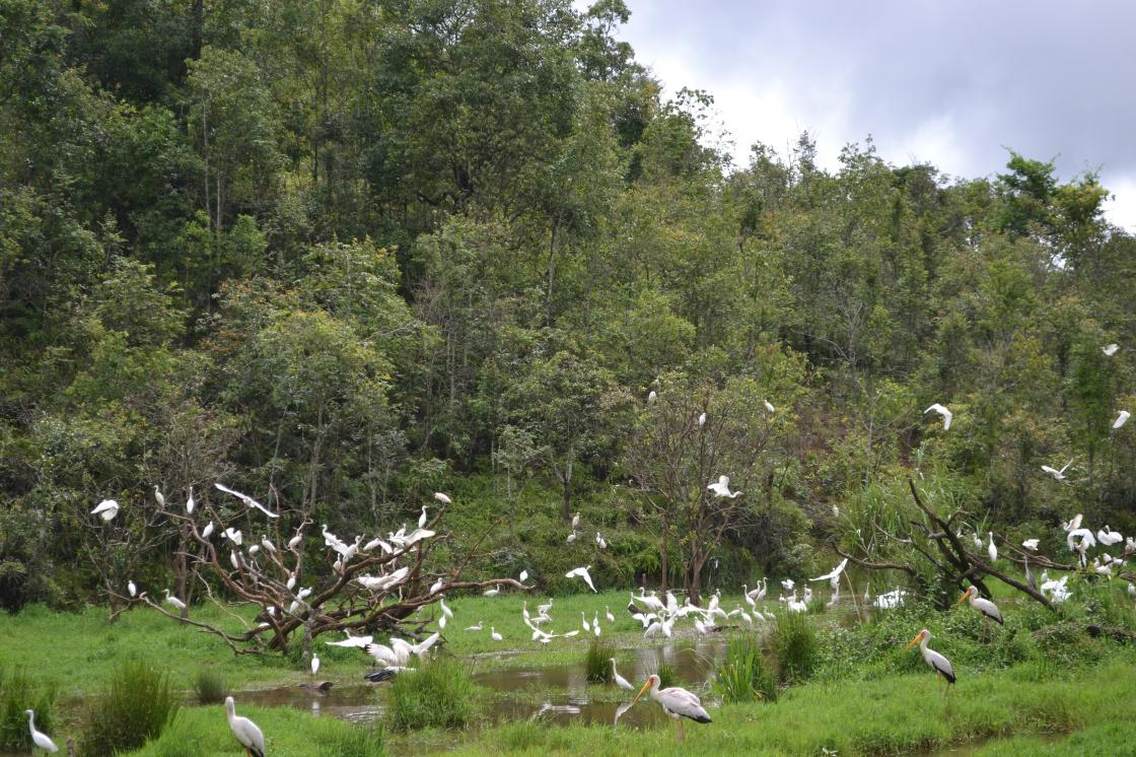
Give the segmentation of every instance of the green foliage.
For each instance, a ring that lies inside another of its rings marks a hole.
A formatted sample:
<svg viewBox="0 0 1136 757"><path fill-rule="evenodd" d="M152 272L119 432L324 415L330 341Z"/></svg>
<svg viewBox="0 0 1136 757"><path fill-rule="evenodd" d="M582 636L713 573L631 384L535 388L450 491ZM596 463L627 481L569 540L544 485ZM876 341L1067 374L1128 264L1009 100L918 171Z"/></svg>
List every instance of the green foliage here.
<svg viewBox="0 0 1136 757"><path fill-rule="evenodd" d="M38 684L21 669L10 669L0 666L0 750L16 752L30 751L32 746L26 710L34 709L37 729L49 735L53 733L56 719L54 710L55 690Z"/></svg>
<svg viewBox="0 0 1136 757"><path fill-rule="evenodd" d="M224 677L217 671L202 667L195 675L193 681L193 689L197 702L202 705L218 704L222 703L227 693Z"/></svg>
<svg viewBox="0 0 1136 757"><path fill-rule="evenodd" d="M320 744L318 755L322 757L381 757L386 754L382 727L377 725L372 727L356 726L325 742Z"/></svg>
<svg viewBox="0 0 1136 757"><path fill-rule="evenodd" d="M426 662L417 672L397 676L389 689L387 719L388 726L395 731L406 731L430 727L447 728L462 728L472 723L478 715L479 692L465 663L449 657L438 657Z"/></svg>
<svg viewBox="0 0 1136 757"><path fill-rule="evenodd" d="M613 678L610 659L615 656L616 650L615 646L605 639L593 638L590 642L584 658L584 666L587 681L597 683L610 683Z"/></svg>
<svg viewBox="0 0 1136 757"><path fill-rule="evenodd" d="M666 688L674 685L678 683L678 677L676 669L670 663L664 662L660 662L655 672L660 678L660 688Z"/></svg>
<svg viewBox="0 0 1136 757"><path fill-rule="evenodd" d="M771 702L776 701L778 692L777 685L772 669L766 661L761 646L754 638L747 636L731 640L728 646L724 660L719 664L714 681L714 688L724 703L738 703L758 701Z"/></svg>
<svg viewBox="0 0 1136 757"><path fill-rule="evenodd" d="M777 616L776 624L771 637L771 646L777 662L777 674L779 682L783 684L799 684L810 678L817 668L820 658L820 642L811 618L806 613L780 612Z"/></svg>
<svg viewBox="0 0 1136 757"><path fill-rule="evenodd" d="M140 662L128 661L117 666L111 678L109 691L103 697L97 698L87 713L79 743L83 755L105 755L138 748L148 740L157 738L175 717L180 707L179 698L172 689L168 674L156 670Z"/></svg>

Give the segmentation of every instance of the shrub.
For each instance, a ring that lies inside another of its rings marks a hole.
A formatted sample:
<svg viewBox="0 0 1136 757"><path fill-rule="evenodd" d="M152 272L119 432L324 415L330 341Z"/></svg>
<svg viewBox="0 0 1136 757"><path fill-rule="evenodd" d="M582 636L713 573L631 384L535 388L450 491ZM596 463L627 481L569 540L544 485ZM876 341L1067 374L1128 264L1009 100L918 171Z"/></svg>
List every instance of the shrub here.
<svg viewBox="0 0 1136 757"><path fill-rule="evenodd" d="M389 691L388 723L393 730L404 731L426 727L461 728L472 722L476 716L477 688L465 664L451 658L435 658L416 671L397 675Z"/></svg>
<svg viewBox="0 0 1136 757"><path fill-rule="evenodd" d="M612 675L610 659L615 656L615 647L609 642L597 638L593 638L586 653L585 660L586 681L597 683L609 683L612 679Z"/></svg>
<svg viewBox="0 0 1136 757"><path fill-rule="evenodd" d="M52 689L37 691L33 680L20 670L9 672L0 669L0 751L13 752L30 752L32 747L27 717L24 711L34 709L37 729L50 735L54 724L53 711L55 693Z"/></svg>
<svg viewBox="0 0 1136 757"><path fill-rule="evenodd" d="M718 670L714 686L724 703L744 703L756 701L775 701L777 696L777 688L775 679L765 660L760 646L755 639L747 637L736 639L730 642L725 657Z"/></svg>
<svg viewBox="0 0 1136 757"><path fill-rule="evenodd" d="M677 673L675 669L671 664L663 662L659 664L656 674L660 677L660 688L666 688L674 685L677 681Z"/></svg>
<svg viewBox="0 0 1136 757"><path fill-rule="evenodd" d="M131 661L118 666L112 673L109 692L94 705L87 714L80 741L82 754L103 756L139 748L149 739L156 738L173 719L179 707L178 700L171 687L167 674L153 670L141 662Z"/></svg>
<svg viewBox="0 0 1136 757"><path fill-rule="evenodd" d="M380 757L385 754L381 725L371 728L353 727L349 731L322 745L319 752L320 757Z"/></svg>
<svg viewBox="0 0 1136 757"><path fill-rule="evenodd" d="M202 705L221 704L227 693L224 679L219 672L208 669L201 669L196 673L193 683L193 688L198 703Z"/></svg>
<svg viewBox="0 0 1136 757"><path fill-rule="evenodd" d="M809 678L816 668L820 658L819 644L816 633L805 614L783 612L778 615L776 626L772 635L772 644L777 663L779 681L784 684L801 682Z"/></svg>

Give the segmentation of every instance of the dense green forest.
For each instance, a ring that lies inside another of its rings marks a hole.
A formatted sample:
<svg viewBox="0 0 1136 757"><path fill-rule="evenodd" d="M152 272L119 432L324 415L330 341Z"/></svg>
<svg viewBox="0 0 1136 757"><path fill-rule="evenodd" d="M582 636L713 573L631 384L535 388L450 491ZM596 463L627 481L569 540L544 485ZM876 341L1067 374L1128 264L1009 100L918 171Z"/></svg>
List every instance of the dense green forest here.
<svg viewBox="0 0 1136 757"><path fill-rule="evenodd" d="M97 598L127 575L167 581L178 552L177 532L155 514L154 485L172 499L215 497L218 479L347 534L398 528L437 489L453 492L458 539L479 540L475 571L551 570L588 561L608 587L646 573L696 591L701 584L812 570L833 540L854 547L855 515L905 495L900 483L917 474L1005 533L1052 527L1078 510L1125 533L1136 526L1136 423L1112 430L1119 409L1135 409L1136 239L1103 220L1104 189L1092 173L1064 181L1051 163L1012 153L987 179L957 179L929 165L890 166L867 141L844 147L837 168L819 167L815 141L806 133L786 155L757 143L741 167L706 133L714 107L710 94L682 89L671 99L618 34L629 13L621 0L599 0L584 14L560 0L0 0L0 528L0 606L14 610L33 600L66 607ZM706 501L705 484L725 474L743 494L726 507ZM113 535L88 513L104 497L124 504ZM572 513L583 510L586 526L576 544L565 545ZM1039 469L1073 460L1068 480L1059 483ZM922 410L936 401L952 408L953 426Z"/></svg>

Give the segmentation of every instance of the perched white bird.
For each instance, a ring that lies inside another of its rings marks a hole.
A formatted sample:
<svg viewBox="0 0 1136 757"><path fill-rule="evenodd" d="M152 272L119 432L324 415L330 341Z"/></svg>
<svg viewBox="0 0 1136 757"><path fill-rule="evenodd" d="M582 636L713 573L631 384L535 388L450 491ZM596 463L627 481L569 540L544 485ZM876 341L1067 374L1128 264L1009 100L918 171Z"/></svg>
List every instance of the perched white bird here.
<svg viewBox="0 0 1136 757"><path fill-rule="evenodd" d="M953 417L953 413L943 405L935 402L924 411L924 415L930 412L938 413L944 420L943 430L949 430Z"/></svg>
<svg viewBox="0 0 1136 757"><path fill-rule="evenodd" d="M705 425L707 418L707 413L703 412L698 418L698 423L699 427L703 427Z"/></svg>
<svg viewBox="0 0 1136 757"><path fill-rule="evenodd" d="M716 497L731 498L735 498L741 495L742 491L729 492L730 477L722 474L716 482L710 482L706 488L714 493Z"/></svg>
<svg viewBox="0 0 1136 757"><path fill-rule="evenodd" d="M657 399L657 394L655 390L651 390L648 395L647 400L648 404L653 404Z"/></svg>
<svg viewBox="0 0 1136 757"><path fill-rule="evenodd" d="M418 520L418 528L424 528L426 524L427 520L427 507L424 505L421 510L421 513Z"/></svg>
<svg viewBox="0 0 1136 757"><path fill-rule="evenodd" d="M165 591L165 601L180 611L186 608L186 604L181 600L175 596L171 595L167 588Z"/></svg>
<svg viewBox="0 0 1136 757"><path fill-rule="evenodd" d="M678 725L677 737L679 741L684 741L684 734L682 717L704 724L712 722L708 714L701 704L699 697L684 689L677 687L671 687L660 690L661 678L653 673L647 680L631 704L635 704L645 693L650 692L650 697L660 705L666 714L677 721Z"/></svg>
<svg viewBox="0 0 1136 757"><path fill-rule="evenodd" d="M522 583L528 579L529 575L527 569L523 569L519 575L519 581Z"/></svg>
<svg viewBox="0 0 1136 757"><path fill-rule="evenodd" d="M921 654L926 663L950 684L955 684L956 678L952 665L946 657L936 651L929 649L927 645L931 635L927 629L923 629L907 644L906 649L910 649L918 643Z"/></svg>
<svg viewBox="0 0 1136 757"><path fill-rule="evenodd" d="M228 696L225 700L227 718L230 729L236 739L248 752L253 757L265 757L265 738L259 727L248 718L236 715L235 702L232 696Z"/></svg>
<svg viewBox="0 0 1136 757"><path fill-rule="evenodd" d="M240 530L230 527L223 530L223 536L237 546L241 546L243 543L243 535Z"/></svg>
<svg viewBox="0 0 1136 757"><path fill-rule="evenodd" d="M1069 521L1062 524L1062 529L1067 532L1079 529L1083 518L1083 514L1079 513Z"/></svg>
<svg viewBox="0 0 1136 757"><path fill-rule="evenodd" d="M590 565L583 567L578 567L571 570L564 575L568 578L580 577L589 587L593 592L597 592L589 572L590 568Z"/></svg>
<svg viewBox="0 0 1136 757"><path fill-rule="evenodd" d="M229 488L219 483L215 483L215 488L238 498L248 507L252 507L258 509L270 518L278 518L279 515L270 511L260 503L251 497L235 490Z"/></svg>
<svg viewBox="0 0 1136 757"><path fill-rule="evenodd" d="M1120 410L1118 415L1112 425L1112 429L1119 429L1125 425L1125 424L1131 416L1130 412L1126 410Z"/></svg>
<svg viewBox="0 0 1136 757"><path fill-rule="evenodd" d="M155 484L154 487L154 496L160 507L165 507L165 498L163 494L160 490L159 485Z"/></svg>
<svg viewBox="0 0 1136 757"><path fill-rule="evenodd" d="M210 520L202 531L201 536L204 539L208 539L212 534L214 530L214 523Z"/></svg>
<svg viewBox="0 0 1136 757"><path fill-rule="evenodd" d="M452 503L451 498L447 494L440 492L435 492L433 496L435 500L442 503L447 505Z"/></svg>
<svg viewBox="0 0 1136 757"><path fill-rule="evenodd" d="M961 604L965 601L982 615L996 622L1000 625L1004 625L1003 617L999 609L993 602L988 599L980 597L976 587L972 585L967 588L956 604Z"/></svg>
<svg viewBox="0 0 1136 757"><path fill-rule="evenodd" d="M782 587L787 591L792 591L795 585L795 580L788 578L781 581Z"/></svg>
<svg viewBox="0 0 1136 757"><path fill-rule="evenodd" d="M574 532L579 526L580 522L580 513L576 512L573 516L571 523L571 528Z"/></svg>
<svg viewBox="0 0 1136 757"><path fill-rule="evenodd" d="M492 640L498 642L503 641L503 636L498 632L496 632L495 628L491 626L491 636Z"/></svg>
<svg viewBox="0 0 1136 757"><path fill-rule="evenodd" d="M1065 472L1070 466L1072 462L1071 458L1061 469L1054 469L1053 467L1046 465L1041 466L1042 471L1052 476L1056 481L1064 481L1067 477Z"/></svg>
<svg viewBox="0 0 1136 757"><path fill-rule="evenodd" d="M109 522L119 513L119 504L114 500L107 499L100 502L90 513L97 515L105 522Z"/></svg>
<svg viewBox="0 0 1136 757"><path fill-rule="evenodd" d="M1090 529L1084 528L1076 528L1069 531L1067 535L1067 545L1070 551L1079 553L1079 558L1082 566L1086 565L1086 553L1089 548L1096 546L1096 541L1093 534Z"/></svg>
<svg viewBox="0 0 1136 757"><path fill-rule="evenodd" d="M129 580L127 586L130 597L134 598L137 594L137 589L136 585L133 580Z"/></svg>
<svg viewBox="0 0 1136 757"><path fill-rule="evenodd" d="M1097 539L1099 543L1105 546L1111 546L1125 540L1120 532L1111 531L1110 527L1106 524L1102 529L1097 532Z"/></svg>
<svg viewBox="0 0 1136 757"><path fill-rule="evenodd" d="M321 662L317 654L313 654L310 665L312 675L314 675L318 672Z"/></svg>
<svg viewBox="0 0 1136 757"><path fill-rule="evenodd" d="M1102 351L1106 356L1111 357L1116 354L1119 349L1119 345L1115 343L1112 343L1102 348Z"/></svg>
<svg viewBox="0 0 1136 757"><path fill-rule="evenodd" d="M996 562L998 558L998 551L994 541L992 532L988 532L989 544L988 542L987 551L988 555L991 562Z"/></svg>
<svg viewBox="0 0 1136 757"><path fill-rule="evenodd" d="M34 711L29 709L24 712L28 716L30 734L35 747L39 748L51 753L55 753L59 751L58 746L54 743L50 737L36 729L34 721Z"/></svg>
<svg viewBox="0 0 1136 757"><path fill-rule="evenodd" d="M302 533L298 533L289 540L287 544L288 548L294 550L301 542L303 538Z"/></svg>
<svg viewBox="0 0 1136 757"><path fill-rule="evenodd" d="M190 486L187 500L185 506L187 514L192 515L194 511L195 507L195 500L193 494L193 488L194 487Z"/></svg>
<svg viewBox="0 0 1136 757"><path fill-rule="evenodd" d="M275 554L276 550L275 546L266 536L262 534L261 545L266 551L270 553Z"/></svg>
<svg viewBox="0 0 1136 757"><path fill-rule="evenodd" d="M1037 551L1039 543L1039 538L1031 538L1023 541L1022 546L1031 551Z"/></svg>
<svg viewBox="0 0 1136 757"><path fill-rule="evenodd" d="M767 400L769 399L764 399L763 402L764 408L770 413L774 413L775 409L773 405Z"/></svg>
<svg viewBox="0 0 1136 757"><path fill-rule="evenodd" d="M619 674L616 668L616 662L614 658L609 658L612 669L613 682L620 688L625 690L634 691L634 686L626 679Z"/></svg>

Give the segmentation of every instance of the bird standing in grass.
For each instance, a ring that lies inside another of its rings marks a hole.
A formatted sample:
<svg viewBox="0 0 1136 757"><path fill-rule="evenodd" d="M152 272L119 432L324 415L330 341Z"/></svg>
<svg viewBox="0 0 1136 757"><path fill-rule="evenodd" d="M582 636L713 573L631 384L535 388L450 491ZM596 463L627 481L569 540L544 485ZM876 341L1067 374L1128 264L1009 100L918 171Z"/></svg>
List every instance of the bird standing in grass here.
<svg viewBox="0 0 1136 757"><path fill-rule="evenodd" d="M28 716L30 734L35 747L51 753L59 752L59 748L50 737L36 729L34 719L34 711L29 709L24 712Z"/></svg>
<svg viewBox="0 0 1136 757"><path fill-rule="evenodd" d="M931 637L929 630L923 628L907 645L904 649L909 649L918 644L924 661L940 676L947 682L948 687L956 682L956 677L953 666L947 658L937 651L928 648L928 642Z"/></svg>
<svg viewBox="0 0 1136 757"><path fill-rule="evenodd" d="M676 687L671 687L660 690L661 679L657 674L651 674L632 702L633 706L645 693L650 692L650 697L659 704L667 715L676 720L678 725L677 738L680 742L684 741L684 735L683 718L687 718L703 724L713 722L701 704L698 696L682 688Z"/></svg>
<svg viewBox="0 0 1136 757"><path fill-rule="evenodd" d="M235 702L232 696L228 696L225 700L227 718L230 729L237 740L245 749L246 753L252 757L265 757L265 738L259 727L248 718L236 715L235 708Z"/></svg>

